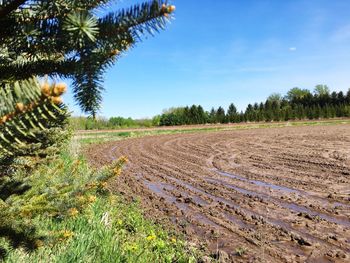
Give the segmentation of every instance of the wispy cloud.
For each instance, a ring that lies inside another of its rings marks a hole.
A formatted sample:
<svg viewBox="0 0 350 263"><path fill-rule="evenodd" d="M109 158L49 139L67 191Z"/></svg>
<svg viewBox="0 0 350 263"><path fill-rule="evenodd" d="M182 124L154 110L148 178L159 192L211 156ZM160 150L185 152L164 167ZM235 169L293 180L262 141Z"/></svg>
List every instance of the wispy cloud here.
<svg viewBox="0 0 350 263"><path fill-rule="evenodd" d="M277 68L273 67L242 67L244 68L240 68L236 71L241 72L250 72L254 73L263 72L273 72L277 71Z"/></svg>
<svg viewBox="0 0 350 263"><path fill-rule="evenodd" d="M350 39L350 24L343 26L339 28L335 31L331 37L331 41L336 42L340 42L349 41Z"/></svg>

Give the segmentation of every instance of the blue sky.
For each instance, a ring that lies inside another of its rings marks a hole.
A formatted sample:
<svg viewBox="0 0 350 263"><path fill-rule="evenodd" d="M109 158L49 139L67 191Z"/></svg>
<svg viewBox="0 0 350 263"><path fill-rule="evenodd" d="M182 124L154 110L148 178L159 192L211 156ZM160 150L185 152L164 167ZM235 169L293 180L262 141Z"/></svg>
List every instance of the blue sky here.
<svg viewBox="0 0 350 263"><path fill-rule="evenodd" d="M123 56L105 75L105 88L104 99L100 115L107 117L118 116L138 118L151 117L162 112L167 107L200 104L208 111L212 107L227 106L232 102L242 111L248 103L263 101L273 92L284 94L293 87L313 89L316 84L327 84L331 90L346 91L350 88L350 0L178 0L171 1L176 6L175 19L169 24L167 29L154 37L149 37ZM71 93L67 93L65 100L76 115L82 114L74 104ZM140 1L125 0L115 6L128 6Z"/></svg>

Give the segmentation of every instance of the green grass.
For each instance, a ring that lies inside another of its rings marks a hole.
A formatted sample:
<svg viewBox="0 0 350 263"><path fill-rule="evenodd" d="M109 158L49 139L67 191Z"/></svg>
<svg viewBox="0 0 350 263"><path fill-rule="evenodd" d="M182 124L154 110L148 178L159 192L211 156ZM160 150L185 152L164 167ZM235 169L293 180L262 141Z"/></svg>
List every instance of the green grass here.
<svg viewBox="0 0 350 263"><path fill-rule="evenodd" d="M125 132L117 131L100 131L85 133L76 133L75 138L78 139L81 144L85 145L105 142L110 141L115 141L122 140L128 138L133 138L156 135L189 133L204 132L227 131L242 130L249 129L278 128L295 126L324 126L329 125L350 124L350 119L333 119L335 120L315 121L296 121L290 122L268 123L258 123L246 124L226 125L211 127L209 126L207 127L199 125L198 127L185 128L185 127L170 129L159 129L143 130L123 131Z"/></svg>
<svg viewBox="0 0 350 263"><path fill-rule="evenodd" d="M36 251L31 253L27 253L23 250L13 250L5 261L6 262L93 262L195 262L195 256L191 254L191 250L185 250L185 243L177 238L175 234L171 235L150 221L145 220L137 204L127 204L121 199L115 196L107 198L99 198L80 215L59 221L45 217L37 217L38 227L43 231L48 231L56 235L60 236L61 240L56 244L51 244L41 247Z"/></svg>
<svg viewBox="0 0 350 263"><path fill-rule="evenodd" d="M165 231L162 227L145 218L138 202L128 203L122 197L109 193L106 188L106 180L114 176L119 176L120 161L99 171L93 171L83 159L65 150L59 157L39 167L26 181L32 188L22 195L14 195L1 204L12 218L7 218L8 221L20 220L31 226L35 226L40 237L36 241L37 249L29 253L23 248L12 249L6 239L0 237L0 247L5 248L8 252L4 262L106 262L196 262L197 253L194 248L189 248L186 242L172 230Z"/></svg>

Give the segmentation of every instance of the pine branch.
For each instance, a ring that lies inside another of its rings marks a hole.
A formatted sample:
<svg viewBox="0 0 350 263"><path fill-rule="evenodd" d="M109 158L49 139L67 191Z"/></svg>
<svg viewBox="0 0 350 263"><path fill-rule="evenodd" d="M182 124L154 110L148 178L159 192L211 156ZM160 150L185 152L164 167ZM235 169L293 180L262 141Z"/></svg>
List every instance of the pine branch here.
<svg viewBox="0 0 350 263"><path fill-rule="evenodd" d="M102 97L102 73L113 64L122 52L130 48L137 42L142 40L142 36L146 34L153 35L163 29L175 8L166 4L166 0L156 0L136 5L130 8L109 14L101 19L93 15L93 9L109 2L108 0L90 1L32 1L28 2L23 8L0 21L0 82L18 79L25 79L32 76L42 76L46 74L52 76L72 77L75 81L74 89L75 98L84 111L95 114L99 107ZM79 87L78 80L82 80L81 87ZM84 91L90 93L84 95ZM93 95L97 99L92 99Z"/></svg>
<svg viewBox="0 0 350 263"><path fill-rule="evenodd" d="M148 33L152 35L156 32L159 32L160 29L164 29L167 22L170 14L175 10L175 6L166 6L163 1L155 0L154 1L147 3L136 5L128 9L125 9L115 13L111 13L104 17L99 19L100 35L101 38L112 38L112 39L125 32L131 32L139 41L141 38L141 34Z"/></svg>
<svg viewBox="0 0 350 263"><path fill-rule="evenodd" d="M66 111L62 106L62 101L60 97L66 90L66 86L62 84L55 85L50 87L47 83L41 87L36 79L28 79L28 80L12 82L2 86L0 90L0 162L10 156L27 156L40 154L40 150L44 151L50 145L46 145L47 138L38 134L53 128L63 127L66 116Z"/></svg>

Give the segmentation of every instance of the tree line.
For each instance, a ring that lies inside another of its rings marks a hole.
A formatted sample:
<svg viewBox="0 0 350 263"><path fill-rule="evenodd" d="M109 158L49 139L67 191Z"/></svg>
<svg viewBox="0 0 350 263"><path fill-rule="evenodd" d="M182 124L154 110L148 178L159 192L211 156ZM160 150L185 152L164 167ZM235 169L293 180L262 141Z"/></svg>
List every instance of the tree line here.
<svg viewBox="0 0 350 263"><path fill-rule="evenodd" d="M277 93L271 94L264 102L249 104L244 111L238 111L235 105L232 102L226 110L221 106L216 109L214 107L209 111L205 111L201 105L195 105L183 107L172 108L164 112L158 117L160 126L200 124L215 123L229 123L252 122L267 121L265 122L278 121L300 120L307 119L323 119L339 117L350 117L350 88L346 94L341 91L337 92L335 91L331 92L327 85L317 85L312 93L309 89L291 88L284 97Z"/></svg>

